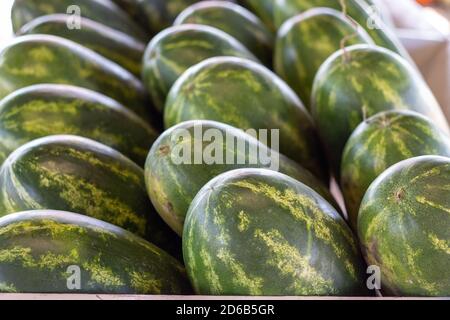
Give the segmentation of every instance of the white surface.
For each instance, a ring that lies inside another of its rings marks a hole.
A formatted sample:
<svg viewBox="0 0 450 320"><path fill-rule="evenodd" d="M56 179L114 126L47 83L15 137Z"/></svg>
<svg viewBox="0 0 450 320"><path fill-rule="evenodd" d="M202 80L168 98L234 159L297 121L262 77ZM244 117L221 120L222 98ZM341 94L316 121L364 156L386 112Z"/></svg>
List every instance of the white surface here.
<svg viewBox="0 0 450 320"><path fill-rule="evenodd" d="M7 42L12 36L12 30L10 14L11 8L13 1L14 0L0 0L0 46Z"/></svg>

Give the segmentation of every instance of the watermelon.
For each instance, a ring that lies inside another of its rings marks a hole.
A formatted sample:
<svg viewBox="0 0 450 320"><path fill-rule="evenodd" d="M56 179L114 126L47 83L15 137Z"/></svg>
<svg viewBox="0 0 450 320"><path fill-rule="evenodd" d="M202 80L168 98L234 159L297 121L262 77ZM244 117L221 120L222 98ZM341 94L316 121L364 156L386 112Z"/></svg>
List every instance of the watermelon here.
<svg viewBox="0 0 450 320"><path fill-rule="evenodd" d="M70 19L70 15L58 14L53 14L36 18L22 27L19 31L18 34L48 34L62 37L78 43L94 51L115 62L135 75L140 76L141 70L141 62L145 48L145 44L139 40L128 35L94 21L87 18L81 18L80 23L80 29L75 29L71 30L66 27L67 20Z"/></svg>
<svg viewBox="0 0 450 320"><path fill-rule="evenodd" d="M397 53L412 62L411 57L396 36L386 24L382 20L378 14L374 13L370 6L363 0L303 0L275 0L274 9L275 22L278 28L287 20L292 17L309 9L317 7L329 7L341 11L345 11L340 2L345 2L346 13L365 29L377 45L384 47Z"/></svg>
<svg viewBox="0 0 450 320"><path fill-rule="evenodd" d="M0 219L0 292L13 293L96 293L119 294L189 294L191 289L182 265L162 250L150 243L120 228L98 220L77 214L59 211L44 210L17 213L9 215ZM79 278L79 287L74 287L77 274ZM79 274L75 273L78 268Z"/></svg>
<svg viewBox="0 0 450 320"><path fill-rule="evenodd" d="M82 88L65 85L43 84L20 89L0 101L0 165L9 154L22 145L34 139L50 135L63 134L71 134L86 137L100 142L118 150L140 165L144 165L149 149L160 133L133 113L117 102L101 94Z"/></svg>
<svg viewBox="0 0 450 320"><path fill-rule="evenodd" d="M407 61L396 54L383 48L364 45L357 45L339 51L328 58L318 71L313 87L312 100L312 113L320 134L329 156L329 160L337 174L339 173L342 154L345 144L355 128L364 120L380 112L396 109L405 109L419 112L429 117L446 132L449 132L448 124L437 102L426 83L414 68L409 65Z"/></svg>
<svg viewBox="0 0 450 320"><path fill-rule="evenodd" d="M390 111L382 113L370 118L359 125L348 141L343 156L341 174L341 184L352 226L356 229L358 211L365 193L372 182L389 167L403 160L423 155L438 155L450 157L450 138L432 123L428 118L411 111Z"/></svg>
<svg viewBox="0 0 450 320"><path fill-rule="evenodd" d="M380 176L372 183L363 200L358 219L358 231L368 265L378 265L382 272L381 285L385 295L408 296L437 296L446 297L450 296L450 271L449 267L450 259L450 158L437 156L422 156L403 161L391 167Z"/></svg>
<svg viewBox="0 0 450 320"><path fill-rule="evenodd" d="M152 97L154 104L159 110L163 110L166 98L169 91L176 80L190 67L208 58L218 56L234 56L252 59L256 61L257 59L252 53L233 37L218 29L203 25L188 24L171 27L165 30L152 39L145 52L144 57L142 77L145 84Z"/></svg>
<svg viewBox="0 0 450 320"><path fill-rule="evenodd" d="M175 25L186 24L199 24L208 25L219 29L233 36L243 44L263 62L268 66L272 66L272 55L274 39L272 33L268 30L260 19L251 12L244 8L236 4L225 1L203 1L189 7L182 12L174 22Z"/></svg>
<svg viewBox="0 0 450 320"><path fill-rule="evenodd" d="M26 35L15 39L0 51L0 98L2 98L16 90L30 85L44 83L70 84L86 88L103 93L122 103L146 119L152 118L152 108L148 103L145 90L141 82L130 73L113 62L74 42L59 37L48 35Z"/></svg>
<svg viewBox="0 0 450 320"><path fill-rule="evenodd" d="M142 40L148 39L148 35L122 10L110 0L76 0L76 3L72 0L15 0L11 12L11 17L14 31L16 32L27 23L40 16L58 13L71 15L73 18L68 23L69 26L78 19L77 15L93 20Z"/></svg>
<svg viewBox="0 0 450 320"><path fill-rule="evenodd" d="M316 73L325 60L344 45L351 45L361 43L373 44L373 42L368 34L360 26L356 26L343 14L333 9L327 8L317 8L311 9L300 15L294 17L285 22L278 32L275 49L275 70L296 92L309 108L311 96L312 87Z"/></svg>
<svg viewBox="0 0 450 320"><path fill-rule="evenodd" d="M150 34L153 35L170 26L181 11L190 5L198 1L199 0L112 0L132 16L134 20L139 22L142 27Z"/></svg>
<svg viewBox="0 0 450 320"><path fill-rule="evenodd" d="M183 121L202 119L222 122L244 130L250 129L279 130L279 151L283 154L298 162L307 169L327 182L327 173L322 162L322 152L312 120L302 103L294 92L284 82L268 69L258 63L245 59L230 57L218 57L209 59L191 68L179 78L171 90L165 107L164 120L166 129Z"/></svg>
<svg viewBox="0 0 450 320"><path fill-rule="evenodd" d="M350 296L367 294L364 278L364 266L356 240L346 223L333 207L314 191L305 185L283 174L263 169L240 169L225 173L212 180L201 189L191 204L186 219L183 235L183 254L187 272L196 293L212 295L241 295L300 296L343 295Z"/></svg>
<svg viewBox="0 0 450 320"><path fill-rule="evenodd" d="M3 164L0 171L0 217L15 212L40 209L49 209L76 212L117 225L149 240L164 249L176 248L177 237L165 224L153 208L147 196L143 170L130 160L115 150L92 140L75 136L62 135L47 137L35 140L24 145L11 154Z"/></svg>
<svg viewBox="0 0 450 320"><path fill-rule="evenodd" d="M164 132L155 143L149 153L145 169L145 175L148 193L155 207L163 219L180 235L182 234L184 219L190 204L197 193L204 185L217 175L234 169L251 167L256 168L269 168L273 170L282 172L304 183L314 189L337 208L333 198L326 186L309 172L294 162L274 151L270 150L251 135L228 125L212 121L188 121L171 128ZM210 155L208 148L215 147L217 158L210 162L208 156L201 159L201 164L193 165L196 154ZM190 149L184 152L189 155L189 160L179 163L177 156L186 147ZM217 138L212 145L211 139L206 137L212 133ZM244 160L238 160L241 155Z"/></svg>
<svg viewBox="0 0 450 320"><path fill-rule="evenodd" d="M252 11L261 18L261 19L272 32L276 32L276 28L274 22L274 4L275 0L239 0L239 3L246 7Z"/></svg>

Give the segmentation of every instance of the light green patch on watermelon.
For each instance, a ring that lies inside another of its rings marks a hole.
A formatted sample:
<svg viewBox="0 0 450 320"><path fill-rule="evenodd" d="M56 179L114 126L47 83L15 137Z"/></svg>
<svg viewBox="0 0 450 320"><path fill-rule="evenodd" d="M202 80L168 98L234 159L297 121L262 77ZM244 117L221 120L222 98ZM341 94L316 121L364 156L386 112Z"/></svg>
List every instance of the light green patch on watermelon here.
<svg viewBox="0 0 450 320"><path fill-rule="evenodd" d="M440 210L449 214L450 214L450 208L447 208L437 203L430 201L423 196L417 196L416 199L417 202L423 205L424 205Z"/></svg>
<svg viewBox="0 0 450 320"><path fill-rule="evenodd" d="M262 295L263 279L259 277L253 277L247 274L245 270L243 265L238 262L232 255L230 252L222 248L218 251L217 257L223 264L227 266L235 276L231 281L235 285L238 287L241 287L248 291L250 295L258 296Z"/></svg>
<svg viewBox="0 0 450 320"><path fill-rule="evenodd" d="M57 268L64 267L74 264L77 264L79 261L79 254L76 249L72 249L69 255L64 255L51 253L47 253L40 256L37 262L37 266L43 269L47 269L52 271Z"/></svg>
<svg viewBox="0 0 450 320"><path fill-rule="evenodd" d="M60 190L59 194L60 198L64 200L73 211L82 210L86 214L97 219L110 222L116 225L126 225L130 223L137 228L136 232L141 235L145 235L146 225L146 221L145 217L137 215L133 209L118 199L112 197L106 192L90 182L73 175L65 173L60 173L52 168L53 163L48 162L46 167L29 163L29 168L40 176L39 183L42 188ZM15 187L18 191L22 202L35 209L42 209L42 206L34 200L32 196L27 193L25 187L20 183L15 183ZM116 212L114 216L109 213Z"/></svg>
<svg viewBox="0 0 450 320"><path fill-rule="evenodd" d="M51 62L56 59L55 58L54 52L48 48L44 46L40 46L40 47L33 48L27 52L27 53L31 59L45 63Z"/></svg>
<svg viewBox="0 0 450 320"><path fill-rule="evenodd" d="M247 213L242 210L238 213L239 224L238 222L238 229L240 232L244 232L247 231L250 223L250 217Z"/></svg>
<svg viewBox="0 0 450 320"><path fill-rule="evenodd" d="M157 294L161 293L163 285L161 280L155 278L155 276L149 273L133 271L129 273L131 286L135 289L137 293L144 294L148 292L153 292Z"/></svg>
<svg viewBox="0 0 450 320"><path fill-rule="evenodd" d="M7 293L17 293L18 291L15 287L15 286L11 284L7 284L6 282L0 282L0 292Z"/></svg>
<svg viewBox="0 0 450 320"><path fill-rule="evenodd" d="M22 221L5 226L0 229L0 236L4 235L19 236L40 231L47 231L51 235L52 239L56 239L61 238L68 232L77 234L80 236L86 235L86 230L83 228L76 225L70 224L64 224L58 223L52 220L41 220L38 225L32 221Z"/></svg>
<svg viewBox="0 0 450 320"><path fill-rule="evenodd" d="M440 239L434 234L429 234L428 237L431 242L432 242L433 246L436 250L439 250L444 252L449 255L450 255L450 242L444 239Z"/></svg>
<svg viewBox="0 0 450 320"><path fill-rule="evenodd" d="M316 205L309 197L300 195L293 190L289 189L282 192L271 186L266 184L260 183L255 184L247 181L232 182L233 185L250 190L256 194L262 194L277 204L288 210L294 218L305 223L308 229L312 229L317 237L324 241L324 243L331 245L338 257L342 257L343 249L338 247L333 238L333 233L327 225L326 223L333 224L337 223L331 219L325 221L324 217L316 206ZM346 230L339 225L336 225L337 229L352 245L353 252L357 252L356 245L350 231ZM306 210L310 210L313 214L312 216L307 215Z"/></svg>
<svg viewBox="0 0 450 320"><path fill-rule="evenodd" d="M289 244L287 240L283 238L279 231L274 229L266 233L258 228L255 232L255 237L263 241L264 245L271 251L272 258L266 262L272 266L278 269L281 275L292 278L293 280L292 286L296 293L303 295L320 294L334 292L333 281L325 279L309 264L310 257L305 257L300 254L297 249Z"/></svg>
<svg viewBox="0 0 450 320"><path fill-rule="evenodd" d="M207 279L211 289L212 294L219 294L222 292L222 288L218 274L215 271L213 264L213 260L209 253L203 248L201 249L200 250L200 256L205 269L205 276ZM189 260L190 264L190 267L193 268L195 267L195 259L191 259ZM195 283L195 278L194 281Z"/></svg>
<svg viewBox="0 0 450 320"><path fill-rule="evenodd" d="M137 173L130 170L125 170L122 165L118 162L106 162L101 160L93 153L86 151L81 151L74 148L64 148L64 154L75 158L79 160L90 164L93 166L107 169L125 181L132 181L133 183L143 185L143 180L142 176ZM55 150L55 156L61 155L58 154L59 150Z"/></svg>
<svg viewBox="0 0 450 320"><path fill-rule="evenodd" d="M31 253L31 248L26 248L18 246L16 246L9 249L6 249L0 250L0 262L3 263L8 263L19 262L21 263L23 267L30 268L35 267L36 265L33 258L30 253Z"/></svg>
<svg viewBox="0 0 450 320"><path fill-rule="evenodd" d="M249 70L239 70L239 72L236 72L236 70L221 70L215 74L215 77L219 79L227 79L232 78L242 82L245 83L246 87L250 89L255 93L260 93L263 88L260 81L259 82L257 78L255 78L255 74Z"/></svg>
<svg viewBox="0 0 450 320"><path fill-rule="evenodd" d="M81 265L85 270L89 272L92 280L109 288L120 287L125 285L124 281L109 268L101 265L101 261L99 257L97 257L91 262L86 262Z"/></svg>
<svg viewBox="0 0 450 320"><path fill-rule="evenodd" d="M231 239L229 234L223 226L226 225L226 218L219 212L218 208L213 208L213 214L214 212L213 221L214 223L219 230L219 234L218 238L225 246ZM206 231L207 229L206 224L204 230ZM206 233L202 236L207 237ZM205 218L205 225L207 220Z"/></svg>
<svg viewBox="0 0 450 320"><path fill-rule="evenodd" d="M44 78L49 76L49 70L44 65L34 64L36 65L28 66L24 66L20 68L9 66L5 66L6 71L11 75L16 76L31 77ZM8 93L11 91L7 91ZM6 95L1 95L4 96Z"/></svg>
<svg viewBox="0 0 450 320"><path fill-rule="evenodd" d="M382 94L383 94L385 101L389 101L388 102L396 107L396 109L405 109L405 110L409 109L408 105L405 102L402 97L392 86L392 84L387 81L381 79L376 76L371 76L371 83L375 89Z"/></svg>

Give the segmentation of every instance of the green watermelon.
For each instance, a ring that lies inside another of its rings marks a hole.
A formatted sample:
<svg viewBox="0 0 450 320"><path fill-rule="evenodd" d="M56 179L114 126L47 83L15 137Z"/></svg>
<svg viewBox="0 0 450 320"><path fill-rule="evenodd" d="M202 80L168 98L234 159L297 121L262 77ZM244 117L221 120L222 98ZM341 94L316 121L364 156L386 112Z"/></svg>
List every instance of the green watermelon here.
<svg viewBox="0 0 450 320"><path fill-rule="evenodd" d="M165 107L164 120L166 129L184 121L202 119L222 122L244 130L251 129L279 130L279 151L283 154L298 162L317 176L327 181L327 172L324 168L321 149L312 120L301 102L293 91L284 82L268 69L258 63L245 59L230 57L219 57L209 59L191 68L181 76L171 90Z"/></svg>
<svg viewBox="0 0 450 320"><path fill-rule="evenodd" d="M359 295L367 294L364 277L364 266L356 239L343 219L331 205L309 187L283 174L263 169L243 169L227 172L217 177L203 187L192 202L187 215L183 235L183 254L187 272L196 293L211 295L280 295L284 296Z"/></svg>
<svg viewBox="0 0 450 320"><path fill-rule="evenodd" d="M89 139L73 136L64 135L60 136L52 136L35 140L24 145L11 154L3 164L0 171L0 217L15 212L40 209L49 209L76 212L117 225L149 240L164 249L175 248L178 240L176 235L168 228L153 208L146 192L143 170L129 159L113 149Z"/></svg>
<svg viewBox="0 0 450 320"><path fill-rule="evenodd" d="M9 154L25 143L44 136L60 134L71 134L86 137L100 142L118 150L140 165L144 165L149 149L160 133L133 113L117 102L101 94L82 88L65 85L43 84L20 89L0 101L0 165Z"/></svg>
<svg viewBox="0 0 450 320"><path fill-rule="evenodd" d="M450 296L450 232L450 157L424 156L403 161L391 167L372 183L363 200L358 219L358 232L368 264L378 266L381 270L381 284L385 295L410 296L437 296L446 297Z"/></svg>
<svg viewBox="0 0 450 320"><path fill-rule="evenodd" d="M269 149L251 135L228 125L212 121L187 121L169 129L160 136L149 153L145 169L145 175L148 193L156 209L166 222L180 235L182 234L184 219L190 204L197 193L204 185L217 175L234 169L251 167L256 168L269 168L273 170L282 172L304 183L314 189L337 208L336 204L327 187L309 172L294 162L276 152ZM177 157L184 148L188 148L185 153L189 155L189 160L180 163ZM209 156L202 159L201 164L194 165L194 159L198 153ZM219 139L212 144L207 134L212 134ZM242 156L243 160L237 160Z"/></svg>
<svg viewBox="0 0 450 320"><path fill-rule="evenodd" d="M112 0L116 3L132 16L135 21L139 21L140 25L148 31L152 35L157 33L170 26L181 11L190 5L198 1L199 0Z"/></svg>
<svg viewBox="0 0 450 320"><path fill-rule="evenodd" d="M189 294L191 290L182 265L162 250L150 243L122 229L101 221L76 214L67 212L45 210L47 211L31 211L12 214L0 219L0 292L7 293L91 293L124 294ZM79 278L79 288L73 288L77 274Z"/></svg>
<svg viewBox="0 0 450 320"><path fill-rule="evenodd" d="M348 141L344 150L341 173L341 184L351 224L356 229L358 211L365 193L372 182L389 167L403 160L423 155L438 155L450 157L450 137L444 133L425 117L414 112L406 111L392 111L382 113L370 118L359 125Z"/></svg>
<svg viewBox="0 0 450 320"><path fill-rule="evenodd" d="M78 43L94 51L115 62L135 75L140 76L142 66L141 63L145 48L145 44L139 40L128 35L94 21L87 18L81 18L80 23L80 29L68 29L66 26L67 19L71 19L69 15L59 14L54 14L36 18L24 26L19 30L19 34L48 34L62 37Z"/></svg>
<svg viewBox="0 0 450 320"><path fill-rule="evenodd" d="M260 19L251 12L244 8L236 4L225 1L202 1L189 7L182 12L175 21L173 25L188 24L199 24L208 25L219 29L233 36L243 44L263 62L268 66L272 66L272 55L274 39L272 33L268 30Z"/></svg>
<svg viewBox="0 0 450 320"><path fill-rule="evenodd" d="M233 37L218 29L203 25L188 24L176 26L166 29L153 38L145 51L144 60L144 66L142 77L145 84L153 99L154 104L159 110L163 110L166 98L169 91L176 80L190 67L208 58L218 56L234 56L258 60L252 53Z"/></svg>
<svg viewBox="0 0 450 320"><path fill-rule="evenodd" d="M316 73L325 60L344 45L351 45L361 43L373 44L373 42L368 34L360 26L356 26L343 14L333 9L325 8L317 8L309 10L302 14L292 18L285 22L278 32L275 49L275 70L296 92L309 108L311 96L312 87Z"/></svg>
<svg viewBox="0 0 450 320"><path fill-rule="evenodd" d="M18 89L35 84L46 83L69 84L87 88L105 94L129 107L139 115L148 119L152 118L152 109L148 103L145 90L141 82L130 73L116 64L92 51L76 43L66 39L49 35L26 35L15 39L0 51L0 99Z"/></svg>
<svg viewBox="0 0 450 320"><path fill-rule="evenodd" d="M261 19L272 32L276 32L276 28L274 22L274 4L275 0L239 0L239 3L246 7L252 11L261 18Z"/></svg>
<svg viewBox="0 0 450 320"><path fill-rule="evenodd" d="M148 39L148 35L122 10L110 0L19 0L15 0L12 8L11 15L14 31L16 32L27 23L36 18L45 15L59 13L72 15L72 19L67 24L72 27L72 23L76 22L77 14L81 16L98 22L142 40Z"/></svg>
<svg viewBox="0 0 450 320"><path fill-rule="evenodd" d="M375 14L368 4L363 0L342 0L345 4L347 14L366 30L376 44L391 50L397 53L412 62L411 57L390 28L382 20L379 15ZM341 5L341 0L275 0L274 9L275 22L278 28L288 19L312 8L319 7L329 7L344 12L343 7Z"/></svg>
<svg viewBox="0 0 450 320"><path fill-rule="evenodd" d="M436 100L427 85L417 71L398 55L383 48L364 45L357 45L339 51L331 56L321 67L316 76L313 88L311 110L321 137L329 156L329 160L337 174L339 173L342 154L345 144L355 128L364 120L380 112L396 109L403 109L416 111L432 118L434 122L447 132L449 132L448 124Z"/></svg>

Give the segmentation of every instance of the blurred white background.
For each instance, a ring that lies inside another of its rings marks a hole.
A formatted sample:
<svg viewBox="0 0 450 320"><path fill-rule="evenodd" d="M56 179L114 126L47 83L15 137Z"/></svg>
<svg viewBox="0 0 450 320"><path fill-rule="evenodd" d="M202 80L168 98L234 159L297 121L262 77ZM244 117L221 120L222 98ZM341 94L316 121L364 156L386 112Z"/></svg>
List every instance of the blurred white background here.
<svg viewBox="0 0 450 320"><path fill-rule="evenodd" d="M11 8L13 1L14 0L1 0L0 3L0 45L4 44L6 41L12 37L12 31L10 15Z"/></svg>

